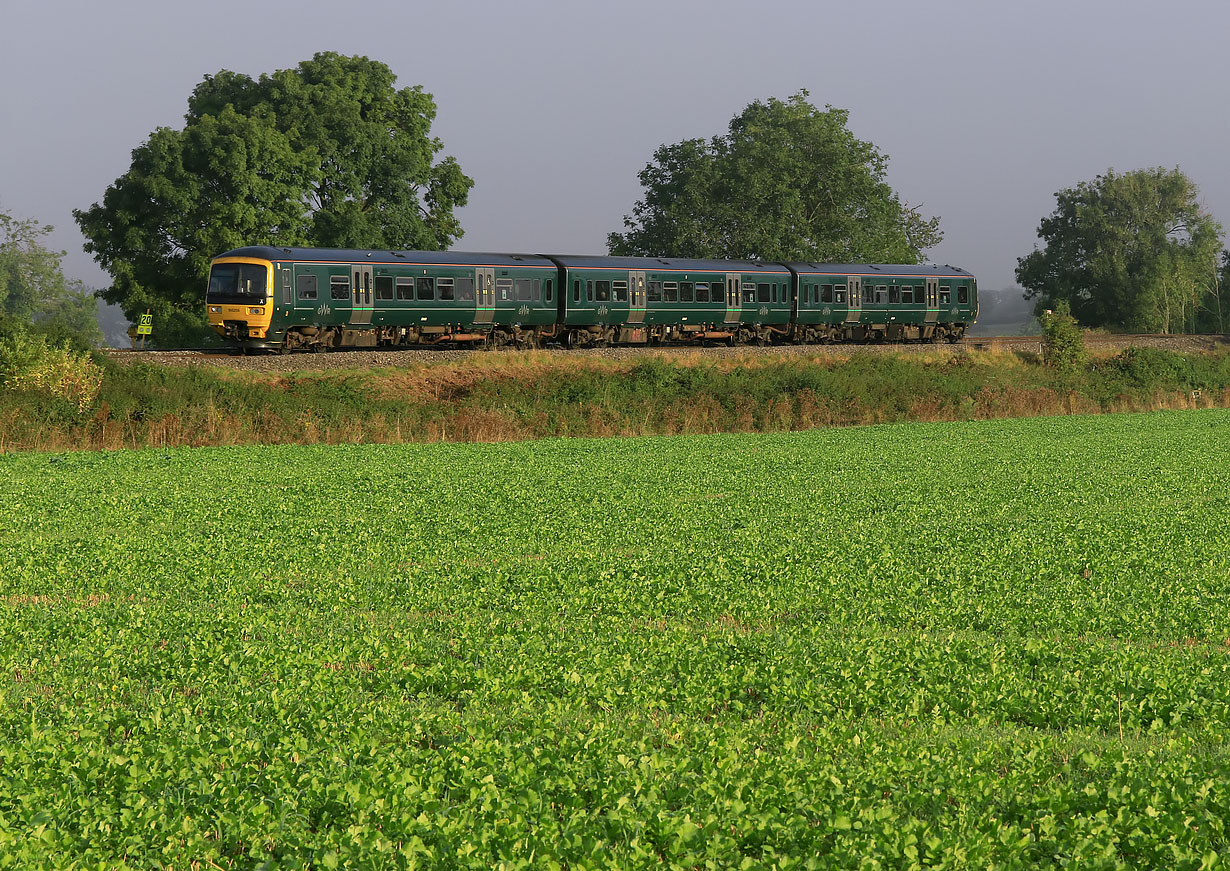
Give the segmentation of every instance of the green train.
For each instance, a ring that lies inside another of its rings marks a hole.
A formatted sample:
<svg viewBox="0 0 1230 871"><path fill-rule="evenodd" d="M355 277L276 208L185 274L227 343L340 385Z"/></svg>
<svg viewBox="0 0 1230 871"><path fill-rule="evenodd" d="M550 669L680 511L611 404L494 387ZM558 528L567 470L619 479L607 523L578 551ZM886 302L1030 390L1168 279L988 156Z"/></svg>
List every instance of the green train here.
<svg viewBox="0 0 1230 871"><path fill-rule="evenodd" d="M744 344L961 340L979 312L976 278L966 270L948 266L830 264L660 258L248 247L223 253L212 261L206 299L211 328L241 349L291 350L418 345L460 347L542 347L550 343L571 347L626 344L691 343Z"/></svg>

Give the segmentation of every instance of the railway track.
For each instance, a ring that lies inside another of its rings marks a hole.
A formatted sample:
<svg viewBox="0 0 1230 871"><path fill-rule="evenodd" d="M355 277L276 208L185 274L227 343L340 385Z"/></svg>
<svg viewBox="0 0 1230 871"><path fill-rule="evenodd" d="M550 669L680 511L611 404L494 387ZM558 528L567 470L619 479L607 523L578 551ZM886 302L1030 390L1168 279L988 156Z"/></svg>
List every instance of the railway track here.
<svg viewBox="0 0 1230 871"><path fill-rule="evenodd" d="M897 353L956 354L972 351L1041 352L1041 336L989 336L967 338L960 344L854 344L756 347L752 346L699 348L688 346L624 347L568 350L551 349L529 352L502 351L444 350L428 348L348 349L321 354L295 353L284 355L244 355L232 350L197 348L153 350L109 349L105 353L118 362L147 362L171 365L211 365L262 371L281 371L415 366L420 364L464 360L487 355L526 354L567 357L598 357L628 359L648 354L671 356L701 355L717 358L760 357L768 355L791 356L813 356ZM1090 334L1085 337L1086 345L1107 353L1129 347L1155 347L1178 351L1205 351L1230 346L1230 335L1184 335Z"/></svg>

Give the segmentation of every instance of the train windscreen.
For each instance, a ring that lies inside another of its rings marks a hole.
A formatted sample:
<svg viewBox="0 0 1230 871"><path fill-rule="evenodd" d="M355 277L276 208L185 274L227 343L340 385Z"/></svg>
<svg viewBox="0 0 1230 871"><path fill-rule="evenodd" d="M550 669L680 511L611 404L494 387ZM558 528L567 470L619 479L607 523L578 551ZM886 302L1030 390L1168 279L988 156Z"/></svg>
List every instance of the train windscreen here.
<svg viewBox="0 0 1230 871"><path fill-rule="evenodd" d="M212 265L207 292L207 302L218 303L262 304L266 301L268 271L266 266L246 263L220 263Z"/></svg>

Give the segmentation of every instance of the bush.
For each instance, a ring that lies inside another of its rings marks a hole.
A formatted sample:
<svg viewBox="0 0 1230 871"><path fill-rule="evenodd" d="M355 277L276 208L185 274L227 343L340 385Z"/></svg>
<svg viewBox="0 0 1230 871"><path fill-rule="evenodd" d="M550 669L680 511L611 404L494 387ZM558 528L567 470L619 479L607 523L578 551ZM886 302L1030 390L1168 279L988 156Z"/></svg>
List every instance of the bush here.
<svg viewBox="0 0 1230 871"><path fill-rule="evenodd" d="M74 351L71 342L65 341L59 344L49 344L43 336L14 332L0 340L0 382L8 389L41 392L73 403L79 413L83 413L93 405L98 396L103 381L103 369L86 353Z"/></svg>
<svg viewBox="0 0 1230 871"><path fill-rule="evenodd" d="M1043 313L1040 319L1043 336L1043 357L1046 364L1065 374L1073 374L1084 367L1086 360L1086 353L1083 336L1066 300L1061 300L1056 303L1054 310Z"/></svg>

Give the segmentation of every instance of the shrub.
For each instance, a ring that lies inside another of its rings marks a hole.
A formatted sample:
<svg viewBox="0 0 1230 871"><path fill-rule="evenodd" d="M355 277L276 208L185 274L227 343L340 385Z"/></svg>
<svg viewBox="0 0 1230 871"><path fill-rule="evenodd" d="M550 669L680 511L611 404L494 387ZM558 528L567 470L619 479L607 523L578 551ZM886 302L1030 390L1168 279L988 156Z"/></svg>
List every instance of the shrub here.
<svg viewBox="0 0 1230 871"><path fill-rule="evenodd" d="M1086 361L1086 354L1083 336L1066 300L1061 300L1056 303L1055 309L1042 314L1040 319L1043 336L1043 360L1050 366L1066 374L1072 374L1082 369Z"/></svg>
<svg viewBox="0 0 1230 871"><path fill-rule="evenodd" d="M41 336L16 332L0 340L0 382L8 389L36 391L63 399L74 405L79 413L83 413L94 404L102 385L103 371L87 353L75 352L68 340L60 344L50 344Z"/></svg>

